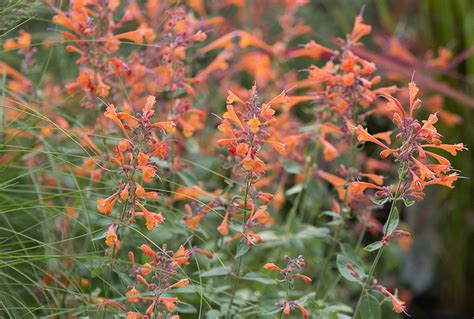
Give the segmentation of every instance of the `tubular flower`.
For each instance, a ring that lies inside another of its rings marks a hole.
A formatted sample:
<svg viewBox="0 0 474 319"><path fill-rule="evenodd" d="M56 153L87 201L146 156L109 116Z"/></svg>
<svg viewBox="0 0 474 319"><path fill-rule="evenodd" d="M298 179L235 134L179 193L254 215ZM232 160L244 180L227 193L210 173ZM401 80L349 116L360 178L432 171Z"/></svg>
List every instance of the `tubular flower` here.
<svg viewBox="0 0 474 319"><path fill-rule="evenodd" d="M157 125L151 121L154 115L153 106L155 102L154 96L149 96L141 114L134 116L124 112L118 112L113 105L109 105L104 113L105 117L117 125L125 135L126 139L120 141L115 148L115 156L111 157L110 161L114 164L119 165L123 175L122 179L119 183L118 187L118 191L107 198L98 200L97 211L107 214L111 214L114 206L117 202L121 202L125 205L129 205L130 209L127 212L129 222L133 222L136 217L144 217L146 221L146 226L149 231L165 221L161 213L152 213L144 207L145 203L140 203L139 200L147 199L154 201L158 200L158 193L154 192L147 192L138 178L140 171L143 182L151 182L156 175L158 166L153 159L157 148L161 149L163 141L157 141L157 136L155 132ZM125 125L123 121L133 122L136 126Z"/></svg>
<svg viewBox="0 0 474 319"><path fill-rule="evenodd" d="M454 183L458 178L458 172L450 173L451 169L449 160L438 154L425 150L435 148L443 150L454 156L459 152L467 148L461 143L452 145L448 144L442 144L440 135L434 126L438 120L436 113L429 115L428 120L420 121L414 118L415 111L421 106L421 100L417 98L419 90L414 82L410 82L408 86L409 104L409 112L406 112L401 103L395 98L387 94L381 95L388 101L387 108L393 112L393 122L399 132L395 138L400 146L392 149L383 143L374 135L369 134L360 124L357 129L358 140L376 144L385 149L379 154L384 158L392 155L405 170L403 188L400 193L403 199L422 200L425 186L438 184L452 188ZM367 186L366 183L357 182L352 185L352 190L360 195L366 187L381 189L379 187ZM430 163L429 158L434 159L435 163Z"/></svg>
<svg viewBox="0 0 474 319"><path fill-rule="evenodd" d="M114 229L114 224L110 225L106 236L106 241L105 239L106 246L110 247L114 245L118 242L118 237Z"/></svg>
<svg viewBox="0 0 474 319"><path fill-rule="evenodd" d="M397 313L403 313L407 314L406 309L405 302L404 302L400 300L386 289L386 288L380 285L377 285L376 288L378 290L383 294L390 298L390 299L392 303L392 310Z"/></svg>
<svg viewBox="0 0 474 319"><path fill-rule="evenodd" d="M277 105L285 102L285 97L284 93L279 96L268 103L261 104L258 101L256 86L251 89L251 96L249 100L245 102L232 91L228 91L227 103L227 112L224 113L222 123L217 127L225 136L218 141L218 145L226 147L229 152L229 156L226 160L238 163L236 167L243 174L249 172L256 177L265 171L265 165L258 155L261 147L265 144L272 146L279 154L284 153L285 149L285 145L279 141L269 140L270 135L268 131L269 126L275 121L271 107L272 104ZM232 103L237 103L239 107L243 107L245 114L237 110Z"/></svg>
<svg viewBox="0 0 474 319"><path fill-rule="evenodd" d="M152 260L141 266L135 265L133 253L129 255L132 265L132 277L135 277L137 282L144 284L149 292L152 293L153 297L144 297L146 294L142 296L134 285L125 295L129 298L129 302L144 302L153 301L148 307L146 313L149 315L162 304L166 310L166 313L170 314L175 311L176 303L179 301L177 297L170 297L169 295L172 289L179 288L186 288L191 281L187 278L176 281L178 267L187 264L187 261L192 251L184 249L184 246L181 245L175 253L167 249L165 244L156 253L147 245L143 243L140 248L145 256L152 257Z"/></svg>

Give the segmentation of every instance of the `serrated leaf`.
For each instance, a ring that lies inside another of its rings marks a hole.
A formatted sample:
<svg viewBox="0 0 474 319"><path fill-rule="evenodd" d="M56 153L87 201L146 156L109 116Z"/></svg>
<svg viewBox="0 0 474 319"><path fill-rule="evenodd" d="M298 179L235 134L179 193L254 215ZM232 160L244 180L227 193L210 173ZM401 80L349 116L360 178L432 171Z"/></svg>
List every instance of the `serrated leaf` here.
<svg viewBox="0 0 474 319"><path fill-rule="evenodd" d="M238 244L236 253L235 258L239 258L244 255L249 251L249 245L248 245L246 240L245 239L241 239Z"/></svg>
<svg viewBox="0 0 474 319"><path fill-rule="evenodd" d="M380 249L383 245L384 244L380 241L377 241L370 244L363 248L365 250L370 252L373 251Z"/></svg>
<svg viewBox="0 0 474 319"><path fill-rule="evenodd" d="M226 266L222 266L220 267L216 267L202 273L201 276L202 277L209 277L220 276L224 276L230 273L231 271L231 267Z"/></svg>
<svg viewBox="0 0 474 319"><path fill-rule="evenodd" d="M365 274L364 270L354 261L343 255L337 255L337 265L339 272L341 276L350 281L355 282L359 282L361 278L362 279L364 278ZM355 278L347 267L348 264L351 264L360 278L360 279Z"/></svg>
<svg viewBox="0 0 474 319"><path fill-rule="evenodd" d="M270 278L258 273L254 272L251 272L247 273L240 279L252 281L256 281L263 284L268 285L272 285L276 284L276 281L274 279Z"/></svg>
<svg viewBox="0 0 474 319"><path fill-rule="evenodd" d="M374 296L366 294L362 297L360 307L360 317L366 319L380 319L381 315L381 309L380 304L376 298Z"/></svg>
<svg viewBox="0 0 474 319"><path fill-rule="evenodd" d="M399 224L399 216L398 209L395 207L394 206L392 213L390 216L389 220L387 220L383 228L384 232L385 237L386 236L390 234L395 230L396 230Z"/></svg>

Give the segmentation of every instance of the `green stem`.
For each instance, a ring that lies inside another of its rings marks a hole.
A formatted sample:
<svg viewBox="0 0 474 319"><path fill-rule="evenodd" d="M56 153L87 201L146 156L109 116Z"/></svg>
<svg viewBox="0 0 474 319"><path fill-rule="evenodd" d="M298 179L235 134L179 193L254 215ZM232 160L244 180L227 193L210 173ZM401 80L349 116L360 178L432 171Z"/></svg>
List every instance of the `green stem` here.
<svg viewBox="0 0 474 319"><path fill-rule="evenodd" d="M323 296L322 300L325 301L329 295L330 292L334 290L335 286L336 288L338 284L341 278L342 278L340 274L338 274L338 275L334 282L330 287L325 293ZM364 228L360 235L359 236L358 241L355 248L355 253L357 253L361 247L363 239L367 229L365 226Z"/></svg>
<svg viewBox="0 0 474 319"><path fill-rule="evenodd" d="M285 301L288 302L289 302L289 294L290 284L288 280L285 282L287 283L286 288L286 294ZM282 311L280 315L280 319L284 318L284 309L282 309Z"/></svg>
<svg viewBox="0 0 474 319"><path fill-rule="evenodd" d="M341 233L344 225L345 225L344 220L344 218L341 214L341 220L337 227L336 231L334 236L329 250L323 262L323 266L320 273L320 279L318 282L316 290L316 295L318 295L322 285L322 278L324 278L326 272L337 244L339 243Z"/></svg>
<svg viewBox="0 0 474 319"><path fill-rule="evenodd" d="M386 246L384 244L378 251L376 256L371 266L368 274L362 286L360 295L355 309L353 319L356 319L357 317L361 302L363 296L367 291L367 287L371 278L375 271L377 265L384 251ZM398 199L402 181L404 176L399 176L399 179L397 187L390 209L387 221L390 221ZM385 226L384 229L385 232Z"/></svg>
<svg viewBox="0 0 474 319"><path fill-rule="evenodd" d="M233 285L232 290L231 297L226 318L231 318L231 310L233 302L235 298L235 294L239 284L240 276L243 260L243 255L242 255L238 257L237 265L236 278ZM247 176L245 192L244 205L243 212L244 210L244 217L242 223L242 231L245 232L245 227L247 220L247 211L248 195L250 187L251 175ZM238 245L237 248L235 249L238 249Z"/></svg>

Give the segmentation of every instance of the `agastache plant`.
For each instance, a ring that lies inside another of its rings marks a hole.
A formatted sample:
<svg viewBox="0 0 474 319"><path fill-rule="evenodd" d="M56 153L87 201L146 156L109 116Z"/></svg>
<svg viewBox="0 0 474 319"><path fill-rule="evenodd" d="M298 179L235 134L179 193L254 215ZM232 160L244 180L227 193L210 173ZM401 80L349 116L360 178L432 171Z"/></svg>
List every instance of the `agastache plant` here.
<svg viewBox="0 0 474 319"><path fill-rule="evenodd" d="M326 318L380 319L388 310L394 318L417 315L417 273L399 269L401 262L415 262L424 224L440 227L444 223L435 223L447 207L468 216L459 199L433 195L433 190L460 193L467 184L451 157L467 150L464 143L453 144L442 134L447 126L453 134L468 117L458 115L453 103L445 108L445 97L473 106L472 98L450 86L469 65L469 49L459 56L445 48L425 53L423 62L410 48L422 50L423 41L411 41L415 30L389 35L391 18L384 9L384 22L368 25L377 10L359 11L345 36L339 39L323 33L336 25L324 17L335 12L342 22L345 10L329 10L314 15L315 4L307 0L187 0L116 0L24 1L8 0L0 10L3 50L0 54L0 279L0 317L170 319L189 318ZM468 285L459 285L458 303L466 302ZM17 14L26 19L20 25L5 29ZM406 90L397 88L417 70ZM457 50L464 43L453 38ZM412 205L417 205L417 215L411 215ZM450 84L437 82L452 76ZM437 310L450 302L429 307ZM404 7L391 0L390 7ZM458 250L445 251L457 257ZM414 217L430 222L419 224ZM439 235L430 227L430 236Z"/></svg>
<svg viewBox="0 0 474 319"><path fill-rule="evenodd" d="M413 81L408 84L409 98L409 107L407 112L400 101L390 95L381 95L388 101L386 107L393 113L392 120L396 128L396 145L391 147L388 146L360 125L356 129L358 141L374 143L383 149L380 153L381 158L393 157L398 166L398 180L396 185L382 186L367 182L356 181L349 184L348 190L351 196L364 196L367 189L375 189L373 200L378 204L383 204L391 201L391 206L387 220L383 228L383 238L379 241L373 243L365 248L369 251L378 251L367 276L357 278L363 287L354 314L356 318L359 314L359 308L363 297L370 293L370 289L378 289L391 298L394 312L406 312L402 302L400 302L382 286L373 287L372 277L384 250L392 237L409 236L408 232L398 229L399 215L396 205L398 201L402 201L407 207L424 198L424 188L431 185L441 185L452 188L459 177L458 172L454 171L448 159L425 149L439 149L447 152L454 156L460 151L465 150L463 143L455 144L443 144L441 140L442 136L435 128L438 119L436 114L430 114L426 120L419 121L415 116L415 111L421 107L421 100L417 98L419 90Z"/></svg>

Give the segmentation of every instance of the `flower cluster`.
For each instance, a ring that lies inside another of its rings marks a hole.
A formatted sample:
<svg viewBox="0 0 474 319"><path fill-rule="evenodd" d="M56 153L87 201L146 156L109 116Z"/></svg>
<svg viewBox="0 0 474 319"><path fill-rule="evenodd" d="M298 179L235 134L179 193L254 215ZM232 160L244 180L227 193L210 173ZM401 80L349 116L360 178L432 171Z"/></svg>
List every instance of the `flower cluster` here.
<svg viewBox="0 0 474 319"><path fill-rule="evenodd" d="M438 124L456 125L462 118L443 109L442 96L424 96L426 118L419 118L421 103L418 86L411 80L407 90L399 90L385 80L405 81L416 66L420 86L428 89L426 69L448 70L449 66L460 61L443 48L436 56L427 54L426 63L418 67L417 60L397 38L374 39L388 51L379 55L361 43L373 31L359 13L349 34L326 45L325 39L311 40L313 30L302 18L307 0L215 1L191 0L72 0L68 2L45 0L52 13L51 36L31 32L25 20L24 30L9 30L17 35L2 42L0 132L2 180L0 190L2 214L11 233L2 240L8 248L6 265L21 265L21 274L29 274L27 288L38 273L36 290L4 303L8 306L21 302L28 306L26 313L12 306L12 316L91 316L96 309L106 317L178 319L181 310L195 316L237 318L262 316L265 308L282 318L294 316L340 318L353 311L353 319L360 319L368 308L377 314L389 299L394 313L407 314L411 296L402 286L399 294L376 267L384 250L396 240L402 250L409 250L414 229L399 204L410 206L423 199L428 186L442 185L452 189L461 176L442 152L454 155L466 149L465 144L447 144ZM22 230L31 213L11 217L11 212L31 210L43 219ZM359 300L354 299L353 289L341 280L359 284ZM32 248L45 251L43 258L32 258L27 252ZM19 278L16 267L5 267L8 278ZM285 255L284 266L270 262ZM276 283L286 287L286 291L274 290ZM73 73L56 76L63 68ZM49 22L35 19L35 27ZM27 262L15 262L23 253ZM395 71L391 65L407 65ZM16 201L27 200L22 208ZM91 207L99 213L89 215ZM100 252L103 258L92 258Z"/></svg>
<svg viewBox="0 0 474 319"><path fill-rule="evenodd" d="M260 103L255 84L252 88L250 97L248 101L244 101L231 91L228 92L227 101L227 110L224 114L222 121L218 128L226 137L217 141L219 146L225 146L229 153L225 160L229 165L234 167L234 175L239 176L244 176L246 185L243 198L233 199L231 205L218 229L222 235L228 235L228 219L237 217L238 212L244 212L243 221L243 231L235 234L230 240L234 240L245 237L249 246L261 241L261 237L253 232L252 228L259 224L265 224L271 221L267 206L274 195L258 191L254 185L267 169L266 165L259 157L265 144L269 145L278 153L284 153L285 145L279 141L271 140L272 136L269 132L269 127L275 120L272 106L285 103L285 93L283 92L268 103ZM243 107L242 111L234 107L234 103L239 107ZM247 212L251 213L247 220ZM256 207L258 202L263 204Z"/></svg>
<svg viewBox="0 0 474 319"><path fill-rule="evenodd" d="M383 142L384 138L376 134L372 135L360 125L356 128L358 142L374 143L384 149L380 153L381 158L393 157L400 167L402 177L399 190L399 197L407 203L413 200L422 200L424 196L424 187L432 185L441 185L453 188L453 184L459 177L458 172L453 171L450 161L443 156L431 151L433 149L439 149L447 152L454 156L460 151L466 149L463 143L453 144L443 144L440 135L435 128L438 118L436 114L430 114L426 120L420 121L414 117L414 113L421 105L421 100L417 98L419 90L414 82L409 82L409 108L408 113L397 99L390 95L381 95L388 100L387 107L393 114L393 122L397 128L396 139L399 145L391 148ZM362 195L366 189L372 188L377 190L376 198L383 202L394 199L395 195L387 188L367 182L356 181L350 184L349 191L356 196Z"/></svg>
<svg viewBox="0 0 474 319"><path fill-rule="evenodd" d="M227 159L237 170L237 175L245 175L249 173L251 179L255 179L265 171L265 163L258 157L261 147L265 144L269 145L281 154L285 152L285 145L281 142L272 140L271 136L268 132L268 128L275 120L274 116L275 112L272 107L286 102L284 91L267 103L260 103L258 99L257 90L255 84L251 91L251 96L249 100L245 102L231 91L228 92L227 101L227 112L224 113L222 122L217 128L224 134L225 138L219 140L217 145L226 147L229 153ZM242 113L234 107L234 103L244 108Z"/></svg>
<svg viewBox="0 0 474 319"><path fill-rule="evenodd" d="M282 279L287 285L287 293L286 298L288 299L288 292L289 288L293 287L295 279L302 279L306 283L311 283L312 279L305 275L298 273L293 273L297 270L303 268L305 264L303 256L299 256L293 259L285 255L285 259L288 265L283 269L272 263L267 263L264 265L264 269L269 270L274 270L279 272ZM285 301L276 304L277 307L282 308L282 315L289 315L291 311L296 308L299 308L303 317L305 318L309 318L310 314L302 305L298 300L285 300Z"/></svg>
<svg viewBox="0 0 474 319"><path fill-rule="evenodd" d="M133 252L129 252L129 258L132 264L132 276L135 282L126 293L127 301L132 304L141 303L147 303L146 313L143 314L132 311L127 312L127 319L140 318L150 318L154 316L166 316L174 312L178 298L169 296L171 290L177 288L186 288L190 282L189 278L184 278L172 283L177 278L177 271L180 267L189 263L188 261L191 251L186 249L182 246L175 252L167 250L166 245L156 251L146 244L142 244L139 248L145 257L149 259L147 262L140 266L135 263L135 256ZM142 296L138 287L143 286L152 293L152 297ZM179 315L173 315L172 318L177 319Z"/></svg>
<svg viewBox="0 0 474 319"><path fill-rule="evenodd" d="M142 184L152 182L157 174L158 168L156 163L152 161L153 157L165 158L167 153L167 141L160 140L155 131L172 133L175 125L171 122L153 122L155 98L151 95L141 113L135 116L122 112L116 112L115 105L109 105L104 116L118 126L126 138L120 141L115 148L115 156L109 160L119 166L122 177L115 192L106 198L98 200L97 210L101 213L110 215L115 205L119 200L123 202L123 211L117 218L117 224L110 225L106 238L106 245L114 248L115 254L121 243L115 230L124 222L131 223L138 217L144 217L147 229L151 230L165 221L161 213L155 213L146 208L146 200L158 201L158 193L153 191L146 191Z"/></svg>

